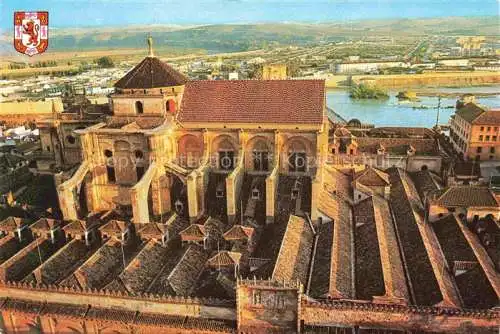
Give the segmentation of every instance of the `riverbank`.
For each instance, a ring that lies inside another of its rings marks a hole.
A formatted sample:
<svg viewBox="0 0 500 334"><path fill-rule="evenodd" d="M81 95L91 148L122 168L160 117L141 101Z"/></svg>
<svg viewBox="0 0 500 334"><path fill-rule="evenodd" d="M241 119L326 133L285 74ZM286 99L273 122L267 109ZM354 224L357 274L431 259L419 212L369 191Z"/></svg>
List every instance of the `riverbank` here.
<svg viewBox="0 0 500 334"><path fill-rule="evenodd" d="M415 74L383 75L333 75L325 79L326 88L348 87L354 83L367 82L381 87L394 89L403 88L428 87L464 87L490 85L500 84L500 76L497 72L489 71L476 71L472 72L447 72L443 73L435 72L431 73Z"/></svg>
<svg viewBox="0 0 500 334"><path fill-rule="evenodd" d="M349 89L344 88L330 89L326 90L327 101L327 105L343 118L347 120L358 119L362 122L373 124L376 126L433 127L436 123L438 103L440 106L439 118L438 123L444 125L448 124L450 117L455 111L456 100L460 96L467 93L487 94L484 96L475 98L481 104L493 108L500 108L500 93L490 94L500 90L498 86L484 86L480 87L440 88L438 89L424 88L415 91L443 93L447 93L447 95L441 97L440 103L437 95L432 94L419 96L419 101L414 102L410 101L400 102L396 97L399 90L393 89L388 89L389 99L379 100L374 100L366 99L356 100L349 97Z"/></svg>
<svg viewBox="0 0 500 334"><path fill-rule="evenodd" d="M469 94L475 96L476 98L494 96L500 95L500 88L493 86L491 86L496 88L496 91L486 92L482 92L478 90L462 91L451 92L441 91L435 91L435 88L433 91L427 90L418 90L420 89L415 90L416 96L439 97L452 97L459 98L464 95Z"/></svg>

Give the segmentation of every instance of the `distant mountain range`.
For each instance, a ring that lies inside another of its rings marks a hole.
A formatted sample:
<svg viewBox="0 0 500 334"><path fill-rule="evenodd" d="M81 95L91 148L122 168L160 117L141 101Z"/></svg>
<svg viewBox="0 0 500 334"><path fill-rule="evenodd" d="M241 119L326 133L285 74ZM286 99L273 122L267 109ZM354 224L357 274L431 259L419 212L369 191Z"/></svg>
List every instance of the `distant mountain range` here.
<svg viewBox="0 0 500 334"><path fill-rule="evenodd" d="M168 26L164 25L90 28L54 28L50 30L50 51L107 49L126 48L144 48L146 34L151 33L155 41L155 46L159 48L165 47L199 49L203 49L209 52L222 52L243 51L261 48L267 44L288 45L304 45L321 42L339 41L368 36L399 36L438 35L475 35L498 36L498 17L493 15L488 17L453 17L422 19L405 19L371 20L331 23L312 24L290 23L234 24L194 26ZM0 39L0 54L11 50L12 32L6 32Z"/></svg>

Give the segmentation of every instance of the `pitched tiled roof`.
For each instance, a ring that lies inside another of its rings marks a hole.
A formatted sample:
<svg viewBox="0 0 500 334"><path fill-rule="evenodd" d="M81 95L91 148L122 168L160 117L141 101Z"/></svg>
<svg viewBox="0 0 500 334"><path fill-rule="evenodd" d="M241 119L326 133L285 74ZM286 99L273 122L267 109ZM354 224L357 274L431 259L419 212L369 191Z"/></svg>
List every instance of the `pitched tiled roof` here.
<svg viewBox="0 0 500 334"><path fill-rule="evenodd" d="M147 57L137 65L123 77L115 83L115 87L125 89L144 89L162 87L177 86L185 84L188 79L182 74L171 67L171 66L155 57Z"/></svg>
<svg viewBox="0 0 500 334"><path fill-rule="evenodd" d="M213 267L224 266L228 266L232 265L239 264L241 257L241 253L226 251L221 251L207 261L208 265L212 266Z"/></svg>
<svg viewBox="0 0 500 334"><path fill-rule="evenodd" d="M353 216L355 224L355 228L354 232L355 236L354 242L355 252L355 290L356 298L359 299L371 300L374 296L379 296L384 295L385 291L384 280L380 249L381 235L378 235L377 224L376 220L381 216L375 214L376 205L374 200L377 196L371 196L360 202L353 207ZM379 247L374 247L374 245L379 245Z"/></svg>
<svg viewBox="0 0 500 334"><path fill-rule="evenodd" d="M490 189L486 187L464 186L453 186L433 193L433 203L439 205L447 207L499 207L499 205Z"/></svg>
<svg viewBox="0 0 500 334"><path fill-rule="evenodd" d="M477 117L476 117L472 123L478 125L485 124L483 125L488 125L492 124L496 125L500 125L500 109L495 109L497 110L489 110L481 114Z"/></svg>
<svg viewBox="0 0 500 334"><path fill-rule="evenodd" d="M88 230L95 225L95 222L91 222L90 220L76 220L71 222L67 225L63 227L63 230L68 233L83 233Z"/></svg>
<svg viewBox="0 0 500 334"><path fill-rule="evenodd" d="M150 285L161 270L164 265L164 259L170 256L171 250L169 247L163 247L161 243L150 240L145 246L130 263L123 272L121 272L117 281L121 281L128 291L134 293L145 292Z"/></svg>
<svg viewBox="0 0 500 334"><path fill-rule="evenodd" d="M390 185L389 178L388 174L373 167L369 166L362 171L356 174L355 181L367 186L386 186Z"/></svg>
<svg viewBox="0 0 500 334"><path fill-rule="evenodd" d="M317 227L318 238L317 242L316 251L314 255L313 271L311 276L310 289L307 294L314 298L321 297L328 294L329 288L332 251L334 227L333 221L329 221L323 223Z"/></svg>
<svg viewBox="0 0 500 334"><path fill-rule="evenodd" d="M47 232L51 230L60 225L61 222L57 220L46 218L40 218L40 219L30 226L31 230L36 231L45 231Z"/></svg>
<svg viewBox="0 0 500 334"><path fill-rule="evenodd" d="M498 301L496 294L486 276L482 267L477 264L477 258L462 231L459 224L463 224L452 215L448 215L431 224L449 267L455 269L465 262L477 265L472 268L470 267L460 268L466 271L454 277L465 307L470 308L489 308L494 306Z"/></svg>
<svg viewBox="0 0 500 334"><path fill-rule="evenodd" d="M27 224L27 222L24 218L14 217L10 216L0 222L0 231L7 232L13 232L25 225Z"/></svg>
<svg viewBox="0 0 500 334"><path fill-rule="evenodd" d="M475 120L478 116L485 112L485 110L477 105L473 103L469 103L464 106L455 112L458 115L465 120L470 123Z"/></svg>
<svg viewBox="0 0 500 334"><path fill-rule="evenodd" d="M436 140L431 138L393 138L371 137L357 137L356 141L358 144L358 150L361 152L376 154L381 145L383 146L386 152L399 155L406 155L408 150L413 147L416 155L439 155L439 149Z"/></svg>
<svg viewBox="0 0 500 334"><path fill-rule="evenodd" d="M186 251L181 259L172 271L168 277L168 282L177 295L189 295L204 268L204 266L208 258L208 252L196 245L191 245Z"/></svg>
<svg viewBox="0 0 500 334"><path fill-rule="evenodd" d="M156 128L160 126L165 122L165 118L161 117L150 117L152 116L144 117L136 117L132 123L129 117L114 116L107 119L106 124L106 128L129 130L129 131L133 130L135 131L144 130L148 130Z"/></svg>
<svg viewBox="0 0 500 334"><path fill-rule="evenodd" d="M321 124L323 120L324 98L325 91L323 80L240 80L222 81L191 81L186 84L182 101L181 110L177 119L182 122L250 123L282 123Z"/></svg>
<svg viewBox="0 0 500 334"><path fill-rule="evenodd" d="M425 201L429 193L433 192L441 188L437 180L437 177L428 170L423 171L419 171L411 173L411 178L414 183L420 197L424 201Z"/></svg>
<svg viewBox="0 0 500 334"><path fill-rule="evenodd" d="M409 287L412 296L413 302L419 305L433 305L443 300L443 297L421 234L419 227L422 222L423 218L421 214L423 207L416 189L407 172L398 168L392 167L386 170L390 177L391 184L390 205L393 215L395 229L399 238L401 253L407 269L407 275L409 278Z"/></svg>
<svg viewBox="0 0 500 334"><path fill-rule="evenodd" d="M100 231L104 233L116 234L120 234L125 232L127 230L129 223L128 223L124 221L115 220L111 220L103 226L99 228Z"/></svg>
<svg viewBox="0 0 500 334"><path fill-rule="evenodd" d="M205 226L197 224L193 224L188 227L179 233L183 241L184 240L202 240L206 235L205 230Z"/></svg>
<svg viewBox="0 0 500 334"><path fill-rule="evenodd" d="M241 225L234 225L233 227L223 234L224 239L227 240L236 240L247 239L251 237L254 231L254 229L250 227L245 227Z"/></svg>
<svg viewBox="0 0 500 334"><path fill-rule="evenodd" d="M300 217L290 215L286 230L278 256L273 273L273 277L279 281L285 280L290 282L298 280L303 284L307 284L308 271L310 263L313 243L314 239L314 234L308 222Z"/></svg>
<svg viewBox="0 0 500 334"><path fill-rule="evenodd" d="M149 223L144 225L138 232L139 235L144 238L155 238L159 239L160 238L165 234L167 227L166 225L157 223Z"/></svg>
<svg viewBox="0 0 500 334"><path fill-rule="evenodd" d="M335 136L340 137L350 137L352 135L350 131L347 129L343 127L339 127L335 130L334 134Z"/></svg>
<svg viewBox="0 0 500 334"><path fill-rule="evenodd" d="M74 239L68 243L39 267L36 271L35 274L38 283L49 284L57 284L69 276L75 269L75 267L87 260L92 253L92 249L87 247L84 241Z"/></svg>
<svg viewBox="0 0 500 334"><path fill-rule="evenodd" d="M452 175L457 176L477 177L481 177L481 172L480 163L478 163L474 161L457 161L452 167Z"/></svg>

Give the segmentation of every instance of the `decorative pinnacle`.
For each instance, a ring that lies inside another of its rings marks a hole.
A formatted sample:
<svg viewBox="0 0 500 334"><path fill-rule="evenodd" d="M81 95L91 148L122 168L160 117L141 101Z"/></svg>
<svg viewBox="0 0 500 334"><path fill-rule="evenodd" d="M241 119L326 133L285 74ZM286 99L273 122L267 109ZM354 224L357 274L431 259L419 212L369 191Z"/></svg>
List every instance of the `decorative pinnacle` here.
<svg viewBox="0 0 500 334"><path fill-rule="evenodd" d="M153 40L151 35L149 35L147 39L149 54L148 56L150 57L154 57L153 48Z"/></svg>

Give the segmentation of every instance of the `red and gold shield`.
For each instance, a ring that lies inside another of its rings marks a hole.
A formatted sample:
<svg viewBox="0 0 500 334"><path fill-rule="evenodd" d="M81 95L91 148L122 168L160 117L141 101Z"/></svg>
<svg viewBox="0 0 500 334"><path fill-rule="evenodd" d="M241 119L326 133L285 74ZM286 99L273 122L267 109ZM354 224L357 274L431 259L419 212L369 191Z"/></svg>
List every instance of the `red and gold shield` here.
<svg viewBox="0 0 500 334"><path fill-rule="evenodd" d="M36 11L34 12L14 12L14 47L19 52L31 56L44 52L48 46L48 11Z"/></svg>

